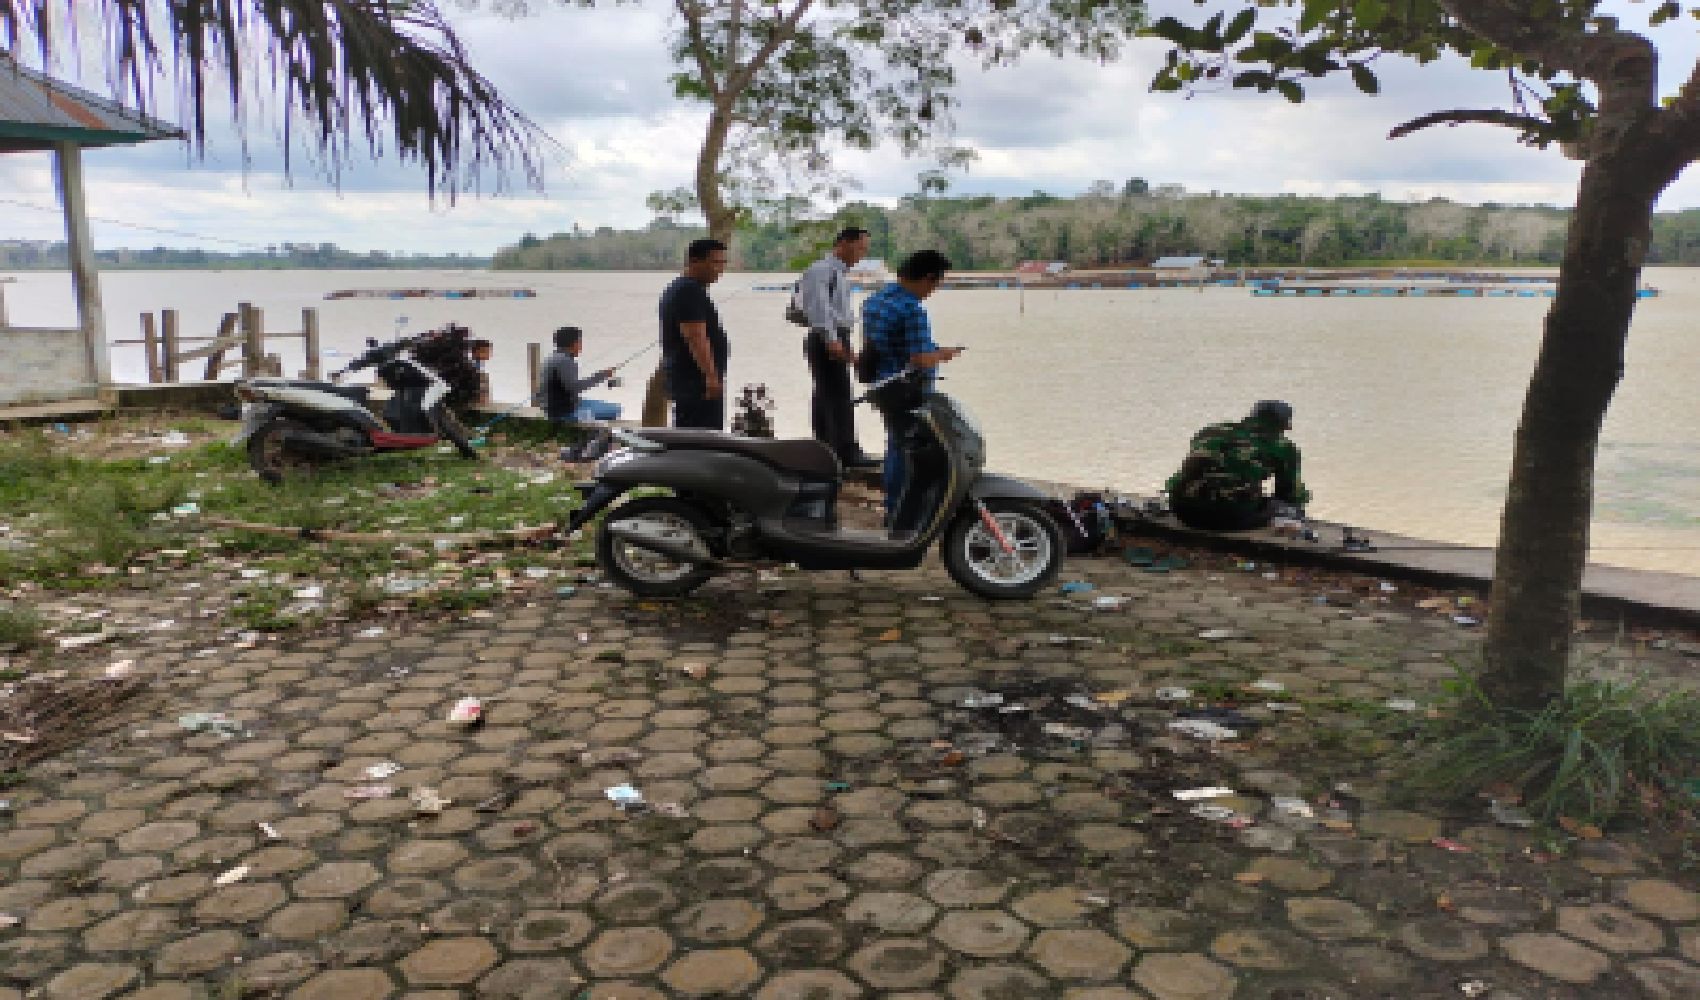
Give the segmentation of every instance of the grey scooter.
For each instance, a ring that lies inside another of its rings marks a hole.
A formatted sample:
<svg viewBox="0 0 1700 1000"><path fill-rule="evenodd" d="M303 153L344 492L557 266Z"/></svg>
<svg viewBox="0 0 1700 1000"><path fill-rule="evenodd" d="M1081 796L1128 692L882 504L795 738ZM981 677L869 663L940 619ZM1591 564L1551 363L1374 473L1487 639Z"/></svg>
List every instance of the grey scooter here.
<svg viewBox="0 0 1700 1000"><path fill-rule="evenodd" d="M717 573L766 562L796 564L802 569L908 569L920 566L933 542L940 541L944 566L958 584L983 598L1029 598L1056 576L1066 549L1057 526L1041 508L1045 494L1018 480L984 472L984 443L975 420L948 395L922 392L924 373L910 368L871 385L863 399L911 425L904 448L911 475L889 530L873 531L841 527L835 510L843 474L835 453L818 441L758 439L711 431L655 429L614 433L624 447L607 455L595 467L592 482L581 485L586 501L570 518L568 531L577 530L630 491L660 487L672 495L636 497L610 511L597 535L598 564L616 584L641 597L677 597L693 591Z"/></svg>

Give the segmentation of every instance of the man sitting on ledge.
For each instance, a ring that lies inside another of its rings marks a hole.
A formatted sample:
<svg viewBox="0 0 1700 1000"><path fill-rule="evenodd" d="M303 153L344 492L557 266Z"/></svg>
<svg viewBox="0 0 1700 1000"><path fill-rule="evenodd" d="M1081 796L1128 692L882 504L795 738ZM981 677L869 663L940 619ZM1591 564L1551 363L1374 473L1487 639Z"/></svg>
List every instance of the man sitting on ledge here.
<svg viewBox="0 0 1700 1000"><path fill-rule="evenodd" d="M1300 455L1298 447L1285 436L1292 423L1292 406L1280 400L1258 401L1244 420L1207 425L1193 436L1187 459L1166 485L1171 510L1182 523L1197 530L1240 531L1266 527L1274 517L1307 503L1311 496L1300 480ZM1262 484L1272 476L1276 482L1273 496L1264 496Z"/></svg>

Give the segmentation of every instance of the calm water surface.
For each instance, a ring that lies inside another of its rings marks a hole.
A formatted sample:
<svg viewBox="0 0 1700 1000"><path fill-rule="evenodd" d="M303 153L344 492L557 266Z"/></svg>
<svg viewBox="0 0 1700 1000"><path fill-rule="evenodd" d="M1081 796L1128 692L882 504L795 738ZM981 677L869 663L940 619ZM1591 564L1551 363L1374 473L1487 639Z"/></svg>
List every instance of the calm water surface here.
<svg viewBox="0 0 1700 1000"><path fill-rule="evenodd" d="M1241 288L1196 291L1004 291L945 291L928 301L939 341L972 348L948 367L945 388L969 404L985 425L993 467L1034 477L1131 490L1154 490L1179 462L1191 432L1203 423L1240 416L1258 397L1291 400L1317 516L1469 545L1493 543L1512 437L1548 301L1533 299L1257 299ZM301 307L319 308L326 348L350 352L368 335L387 336L403 314L413 331L454 320L496 343L491 379L499 401L523 397L527 342L544 342L559 324L585 328L588 366L608 365L656 339L655 301L669 276L657 273L235 272L111 272L101 279L112 337L137 338L139 312L171 307L182 312L185 332L207 334L239 300L263 307L270 329L298 330ZM1664 295L1641 302L1630 341L1627 372L1604 430L1594 540L1596 562L1700 574L1700 341L1693 318L1700 303L1700 270L1660 269L1647 274ZM730 385L765 381L780 401L776 417L781 435L808 435L808 384L798 329L782 321L783 295L751 289L784 277L732 274L714 288L732 343ZM24 273L5 292L14 324L67 324L73 315L68 276ZM534 287L531 300L322 300L333 288ZM653 353L629 368L626 386L601 393L635 415ZM139 347L116 346L112 353L118 378L140 380L145 374ZM878 418L862 415L863 443L879 448ZM298 345L278 342L291 371L301 364Z"/></svg>

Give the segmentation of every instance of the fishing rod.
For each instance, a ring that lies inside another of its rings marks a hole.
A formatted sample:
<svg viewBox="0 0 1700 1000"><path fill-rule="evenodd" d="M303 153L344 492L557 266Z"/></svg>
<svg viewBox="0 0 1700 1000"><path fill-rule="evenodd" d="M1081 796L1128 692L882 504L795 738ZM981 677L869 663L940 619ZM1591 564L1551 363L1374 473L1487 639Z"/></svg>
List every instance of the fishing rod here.
<svg viewBox="0 0 1700 1000"><path fill-rule="evenodd" d="M512 415L520 409L530 405L529 401L515 404L499 412L484 424L475 430L480 439L485 435L500 421ZM659 341L653 341L631 354L608 369L611 372L616 372L659 346ZM475 439L474 445L481 443Z"/></svg>

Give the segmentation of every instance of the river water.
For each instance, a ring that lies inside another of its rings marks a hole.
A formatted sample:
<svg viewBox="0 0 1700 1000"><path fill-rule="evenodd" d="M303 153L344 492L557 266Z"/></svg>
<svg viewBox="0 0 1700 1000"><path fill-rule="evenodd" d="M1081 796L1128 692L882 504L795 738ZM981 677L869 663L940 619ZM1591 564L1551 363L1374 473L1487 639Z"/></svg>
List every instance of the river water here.
<svg viewBox="0 0 1700 1000"><path fill-rule="evenodd" d="M1191 432L1203 423L1238 417L1259 397L1290 400L1315 516L1440 540L1490 546L1496 535L1512 438L1549 300L1509 298L1255 298L1245 289L1202 290L941 291L928 302L939 342L971 348L947 368L943 388L967 403L985 426L991 467L1036 478L1133 491L1155 490L1179 463ZM455 320L496 344L491 370L495 398L515 402L525 394L527 342L546 343L555 326L573 324L586 330L585 365L603 367L654 341L656 297L670 276L657 273L311 272L106 272L101 283L112 338L138 338L140 311L177 308L186 334L211 334L220 315L246 300L265 310L268 329L298 330L301 307L319 308L325 349L350 352L368 335L387 336L404 315L412 331ZM1626 374L1605 427L1599 462L1594 561L1700 575L1700 312L1700 270L1655 269L1646 278L1664 294L1640 304L1630 340ZM780 435L808 435L808 379L797 329L782 320L783 294L752 289L789 278L731 273L713 291L733 343L729 385L765 382L779 401L775 415ZM54 325L73 321L69 280L65 274L23 273L4 289L13 324ZM322 300L328 290L364 287L530 287L539 296L520 300ZM622 403L635 418L653 353L630 366L624 386L595 394ZM119 379L145 379L140 347L114 346L114 371ZM877 417L861 415L863 444L880 449ZM277 345L291 372L301 365L298 341Z"/></svg>

